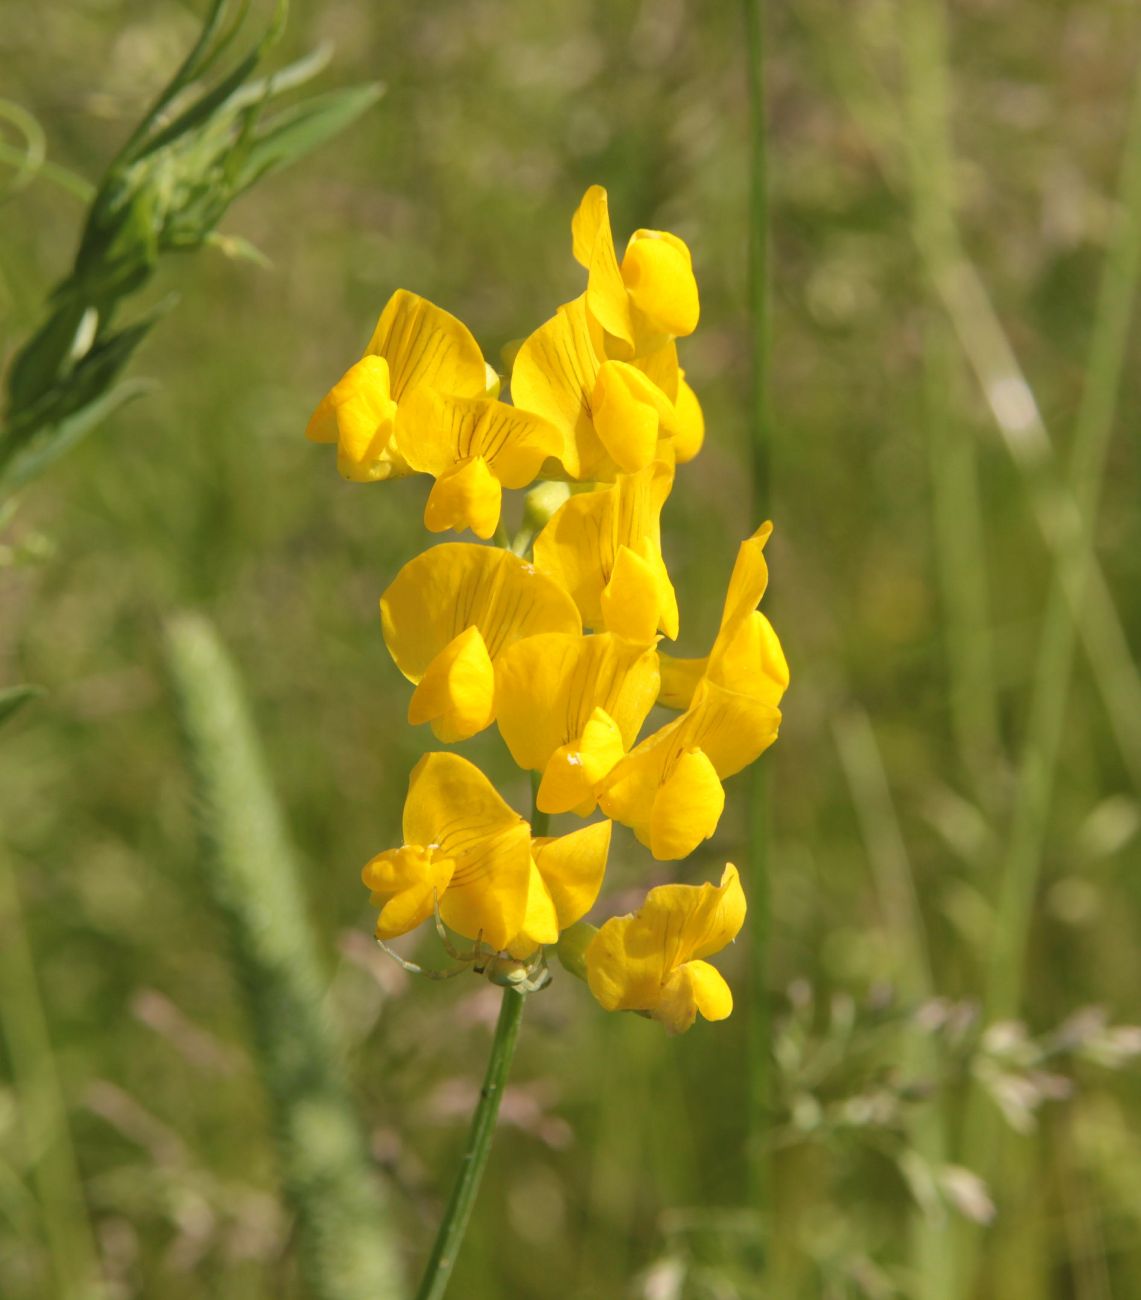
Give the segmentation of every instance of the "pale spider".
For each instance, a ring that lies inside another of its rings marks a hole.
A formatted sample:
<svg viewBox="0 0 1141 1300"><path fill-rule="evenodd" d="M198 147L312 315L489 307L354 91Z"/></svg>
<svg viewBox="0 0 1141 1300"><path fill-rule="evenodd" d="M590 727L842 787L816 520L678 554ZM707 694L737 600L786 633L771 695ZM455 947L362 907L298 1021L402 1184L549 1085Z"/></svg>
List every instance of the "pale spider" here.
<svg viewBox="0 0 1141 1300"><path fill-rule="evenodd" d="M449 969L427 968L402 957L379 938L375 942L407 972L436 980L450 979L469 969L500 987L513 988L522 993L538 992L551 982L551 974L546 963L544 951L541 946L530 958L518 959L484 946L482 942L482 930L477 936L472 949L466 953L456 948L442 921L437 900L434 911L436 929L445 951L459 964Z"/></svg>

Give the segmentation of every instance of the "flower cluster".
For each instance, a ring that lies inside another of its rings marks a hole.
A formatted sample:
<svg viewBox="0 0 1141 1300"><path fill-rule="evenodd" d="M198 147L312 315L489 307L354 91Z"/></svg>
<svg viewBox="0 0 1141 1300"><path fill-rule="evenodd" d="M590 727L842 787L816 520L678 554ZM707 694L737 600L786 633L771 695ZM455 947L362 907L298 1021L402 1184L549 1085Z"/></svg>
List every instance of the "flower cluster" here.
<svg viewBox="0 0 1141 1300"><path fill-rule="evenodd" d="M776 739L788 669L777 635L758 607L767 583L768 522L741 544L714 643L700 660L672 657L659 644L679 634L679 607L661 549L660 518L678 467L698 454L705 436L701 408L679 365L677 342L698 325L699 299L688 247L672 233L638 229L618 260L604 189L593 186L572 221L573 256L586 269L586 288L519 346L508 377L510 404L469 329L446 311L403 289L389 299L365 352L318 405L306 431L311 440L335 444L341 475L365 483L421 472L434 480L423 515L427 530L470 532L501 545L444 541L404 565L380 600L383 637L400 672L413 684L408 717L451 745L495 725L517 765L534 774L536 813L606 817L559 837L536 836L475 765L453 752L428 753L411 774L400 847L381 853L363 868L384 942L430 919L476 944L467 959L499 982L534 988L545 978L544 948L553 944L606 1008L643 1011L676 1031L730 1014L733 999L722 976L703 959L735 938L746 906L736 868L727 865L720 886L669 885L651 890L639 912L593 927L583 921L602 888L613 820L628 826L658 861L683 859L715 832L726 800L722 781L750 764ZM524 488L544 479L528 496L524 530L510 540L501 521L503 490ZM655 704L678 715L642 737Z"/></svg>

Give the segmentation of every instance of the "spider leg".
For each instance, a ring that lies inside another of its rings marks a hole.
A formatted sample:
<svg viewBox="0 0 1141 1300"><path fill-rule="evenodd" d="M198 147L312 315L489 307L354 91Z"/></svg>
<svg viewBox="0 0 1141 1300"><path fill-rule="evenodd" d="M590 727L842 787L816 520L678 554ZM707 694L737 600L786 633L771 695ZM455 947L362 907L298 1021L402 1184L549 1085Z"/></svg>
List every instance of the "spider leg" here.
<svg viewBox="0 0 1141 1300"><path fill-rule="evenodd" d="M441 943L447 953L456 961L469 965L478 960L479 952L479 939L477 938L477 947L468 953L458 950L452 941L442 920L439 907L438 893L434 892L434 918L436 930Z"/></svg>
<svg viewBox="0 0 1141 1300"><path fill-rule="evenodd" d="M449 970L433 969L424 967L403 957L397 953L382 940L376 939L377 944L388 956L399 964L403 969L411 974L425 977L432 980L440 981L450 979L462 973L467 969L467 965L461 965Z"/></svg>

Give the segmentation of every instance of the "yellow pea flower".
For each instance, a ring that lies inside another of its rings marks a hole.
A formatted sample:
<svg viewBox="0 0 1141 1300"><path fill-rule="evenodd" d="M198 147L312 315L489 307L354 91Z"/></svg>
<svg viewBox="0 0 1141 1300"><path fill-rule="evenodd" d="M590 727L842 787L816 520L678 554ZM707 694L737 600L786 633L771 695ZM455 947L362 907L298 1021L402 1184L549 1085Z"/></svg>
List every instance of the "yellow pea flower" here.
<svg viewBox="0 0 1141 1300"><path fill-rule="evenodd" d="M727 591L719 630L709 655L699 659L684 659L661 655L662 684L658 702L670 708L687 708L699 681L705 676L727 688L777 705L789 683L789 668L777 634L768 619L757 608L768 586L768 570L763 551L774 527L768 521L740 545Z"/></svg>
<svg viewBox="0 0 1141 1300"><path fill-rule="evenodd" d="M657 860L683 859L715 831L726 801L722 781L754 761L777 737L781 715L774 703L727 688L706 677L699 682L687 710L678 718L650 735L615 765L599 787L598 800L606 815L630 827Z"/></svg>
<svg viewBox="0 0 1141 1300"><path fill-rule="evenodd" d="M495 663L497 725L517 765L543 774L535 800L539 810L550 813L572 811L587 817L596 806L598 786L633 743L655 699L659 685L658 658L654 645L632 643L610 633L583 637L549 632L517 641Z"/></svg>
<svg viewBox="0 0 1141 1300"><path fill-rule="evenodd" d="M321 401L307 424L306 435L313 442L337 444L337 467L344 478L360 482L378 481L411 473L401 447L401 410L408 396L425 386L466 397L479 397L488 391L488 369L473 335L457 318L418 295L399 289L386 304L362 358L353 365Z"/></svg>
<svg viewBox="0 0 1141 1300"><path fill-rule="evenodd" d="M680 374L675 345L669 339L644 356L628 361L607 356L605 333L587 309L585 295L563 306L521 344L513 365L511 379L512 399L518 408L537 413L558 429L564 442L558 456L571 479L609 481L619 472L632 472L643 468L666 453L681 463L697 454L703 440L703 422L697 399Z"/></svg>
<svg viewBox="0 0 1141 1300"><path fill-rule="evenodd" d="M561 432L542 418L490 397L459 397L420 387L403 405L399 447L411 469L432 475L436 480L424 510L425 527L434 532L470 527L479 538L491 538L499 524L503 488L518 489L531 484L545 460L558 456L564 446Z"/></svg>
<svg viewBox="0 0 1141 1300"><path fill-rule="evenodd" d="M469 543L446 543L427 550L406 564L382 596L380 606L383 637L399 670L416 685L409 707L409 721L415 725L428 721L438 739L447 744L466 739L491 724L495 715L495 660L516 640L552 631L576 636L581 630L579 614L569 594L526 561L506 550Z"/></svg>
<svg viewBox="0 0 1141 1300"><path fill-rule="evenodd" d="M676 596L661 553L660 513L673 484L674 467L659 461L634 474L618 476L614 485L570 497L554 514L534 543L535 566L571 594L587 627L615 632L631 641L649 643L660 629L668 637L677 638L679 617Z"/></svg>
<svg viewBox="0 0 1141 1300"><path fill-rule="evenodd" d="M587 306L597 321L634 355L646 352L655 342L692 333L699 320L699 297L689 249L681 239L667 232L638 229L630 238L622 262L618 262L609 215L606 189L594 184L586 192L572 220L573 257L588 270Z"/></svg>
<svg viewBox="0 0 1141 1300"><path fill-rule="evenodd" d="M734 1005L730 988L715 967L703 960L733 941L743 925L747 905L736 868L727 864L719 886L664 885L650 890L642 907L634 914L608 920L591 942L585 954L588 985L596 998L606 1010L629 1010L647 1013L674 1034L690 1029L699 1011L709 1021L726 1019Z"/></svg>
<svg viewBox="0 0 1141 1300"><path fill-rule="evenodd" d="M430 753L420 760L411 775L403 819L404 846L377 855L363 868L362 879L380 910L375 935L383 941L411 931L438 910L444 923L459 934L515 956L528 956L540 945L556 942L561 928L581 918L593 903L601 884L609 844L610 824L604 821L559 838L532 840L529 824L504 802L485 775L469 761L452 753Z"/></svg>

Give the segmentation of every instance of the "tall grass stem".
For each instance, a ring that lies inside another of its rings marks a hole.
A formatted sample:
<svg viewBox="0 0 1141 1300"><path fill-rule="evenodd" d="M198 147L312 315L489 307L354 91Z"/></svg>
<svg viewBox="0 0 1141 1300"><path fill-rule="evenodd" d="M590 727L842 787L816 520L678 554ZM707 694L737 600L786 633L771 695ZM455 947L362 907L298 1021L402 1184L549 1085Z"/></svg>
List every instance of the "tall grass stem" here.
<svg viewBox="0 0 1141 1300"><path fill-rule="evenodd" d="M768 200L764 60L765 50L763 0L743 0L749 112L748 308L751 393L748 425L752 491L752 521L767 519L771 508L771 435L768 398L769 334ZM762 1213L769 1204L771 1175L768 1141L772 1085L771 1029L767 972L769 964L771 907L768 852L770 832L770 785L766 764L753 766L748 782L747 851L750 910L748 1056L748 1189L751 1206Z"/></svg>
<svg viewBox="0 0 1141 1300"><path fill-rule="evenodd" d="M0 847L0 1006L0 1025L21 1113L29 1167L54 1280L51 1293L60 1300L92 1300L103 1293L98 1280L97 1254L69 1128L67 1110L42 1001L14 868L6 852Z"/></svg>

